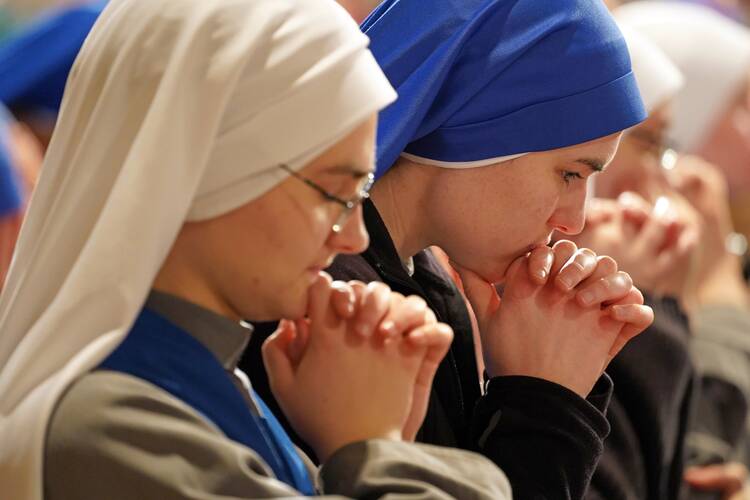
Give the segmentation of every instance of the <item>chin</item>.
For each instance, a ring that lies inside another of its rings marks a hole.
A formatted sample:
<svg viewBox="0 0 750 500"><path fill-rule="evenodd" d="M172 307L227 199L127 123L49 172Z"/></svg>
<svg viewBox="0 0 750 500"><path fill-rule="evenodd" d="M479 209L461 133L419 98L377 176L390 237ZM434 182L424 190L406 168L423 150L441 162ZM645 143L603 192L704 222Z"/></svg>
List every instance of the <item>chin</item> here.
<svg viewBox="0 0 750 500"><path fill-rule="evenodd" d="M503 282L510 264L504 262L498 265L497 260L493 262L477 262L464 265L459 263L463 267L472 271L486 281L495 284Z"/></svg>
<svg viewBox="0 0 750 500"><path fill-rule="evenodd" d="M280 301L266 302L262 311L255 307L250 310L243 311L243 318L252 322L265 322L278 321L282 319L296 320L304 317L307 309L307 295L306 290L302 293L294 293L297 291L293 290L277 297Z"/></svg>

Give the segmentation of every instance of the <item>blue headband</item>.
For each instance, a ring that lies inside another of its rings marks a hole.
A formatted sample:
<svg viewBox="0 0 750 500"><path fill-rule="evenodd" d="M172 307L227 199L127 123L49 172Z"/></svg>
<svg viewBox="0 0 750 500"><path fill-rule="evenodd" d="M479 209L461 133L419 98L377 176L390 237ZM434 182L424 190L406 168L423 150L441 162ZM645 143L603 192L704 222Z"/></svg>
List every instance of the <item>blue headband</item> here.
<svg viewBox="0 0 750 500"><path fill-rule="evenodd" d="M20 184L20 180L13 166L9 150L10 146L9 126L10 115L1 104L0 107L0 217L14 214L20 210L23 202Z"/></svg>
<svg viewBox="0 0 750 500"><path fill-rule="evenodd" d="M18 106L45 109L49 111L58 112L68 74L84 41L107 1L100 1L89 4L47 11L39 18L6 37L0 45L0 101L10 106Z"/></svg>
<svg viewBox="0 0 750 500"><path fill-rule="evenodd" d="M363 22L362 29L371 39L370 48L399 95L398 100L379 115L377 174L382 175L404 151L417 156L448 162L467 162L531 152L550 150L582 143L621 131L642 121L646 115L631 67L626 43L606 8L600 0L386 0Z"/></svg>

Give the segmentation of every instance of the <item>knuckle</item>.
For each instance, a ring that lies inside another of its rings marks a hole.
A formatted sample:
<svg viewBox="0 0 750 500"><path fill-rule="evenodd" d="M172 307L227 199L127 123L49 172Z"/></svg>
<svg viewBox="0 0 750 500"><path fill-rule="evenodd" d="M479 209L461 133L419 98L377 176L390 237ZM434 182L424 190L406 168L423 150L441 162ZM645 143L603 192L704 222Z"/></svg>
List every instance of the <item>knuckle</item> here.
<svg viewBox="0 0 750 500"><path fill-rule="evenodd" d="M379 281L374 281L367 284L367 288L371 290L379 290L387 287L388 286L384 283Z"/></svg>
<svg viewBox="0 0 750 500"><path fill-rule="evenodd" d="M414 307L418 309L426 309L427 307L425 300L423 298L416 295L411 295L406 298L407 302Z"/></svg>
<svg viewBox="0 0 750 500"><path fill-rule="evenodd" d="M569 240L560 240L554 244L553 249L557 251L564 251L574 253L577 249L577 245L573 242Z"/></svg>
<svg viewBox="0 0 750 500"><path fill-rule="evenodd" d="M600 278L593 286L594 291L602 294L606 294L610 292L613 287L611 281L606 278Z"/></svg>

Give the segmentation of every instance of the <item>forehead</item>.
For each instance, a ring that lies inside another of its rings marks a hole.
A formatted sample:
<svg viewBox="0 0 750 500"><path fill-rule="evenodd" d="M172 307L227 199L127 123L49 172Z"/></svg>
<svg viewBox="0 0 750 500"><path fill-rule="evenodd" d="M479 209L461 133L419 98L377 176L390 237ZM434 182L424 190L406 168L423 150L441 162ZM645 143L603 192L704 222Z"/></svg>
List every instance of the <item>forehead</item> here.
<svg viewBox="0 0 750 500"><path fill-rule="evenodd" d="M367 172L373 170L374 160L376 125L376 116L373 115L331 146L303 168L304 173L312 175L324 172L332 168L345 167L355 171Z"/></svg>
<svg viewBox="0 0 750 500"><path fill-rule="evenodd" d="M607 136L580 144L545 152L559 161L574 162L584 160L584 163L598 163L603 165L611 161L618 147L622 132L618 132Z"/></svg>

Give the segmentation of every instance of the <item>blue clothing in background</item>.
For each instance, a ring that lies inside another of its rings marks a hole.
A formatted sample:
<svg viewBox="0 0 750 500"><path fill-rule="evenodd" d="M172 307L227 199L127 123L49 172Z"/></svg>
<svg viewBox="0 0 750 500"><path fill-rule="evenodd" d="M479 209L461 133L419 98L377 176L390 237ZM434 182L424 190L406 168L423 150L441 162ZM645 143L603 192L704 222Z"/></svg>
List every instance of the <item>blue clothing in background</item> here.
<svg viewBox="0 0 750 500"><path fill-rule="evenodd" d="M11 123L12 117L2 105L0 105L0 217L12 215L20 211L23 203L23 194L18 174L13 165L10 151L11 143L10 145L9 124Z"/></svg>
<svg viewBox="0 0 750 500"><path fill-rule="evenodd" d="M0 42L0 101L11 107L21 107L58 112L69 72L85 39L105 5L107 1L98 1L93 3L45 11L39 18L19 28Z"/></svg>

